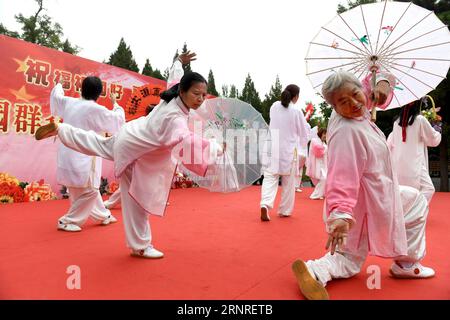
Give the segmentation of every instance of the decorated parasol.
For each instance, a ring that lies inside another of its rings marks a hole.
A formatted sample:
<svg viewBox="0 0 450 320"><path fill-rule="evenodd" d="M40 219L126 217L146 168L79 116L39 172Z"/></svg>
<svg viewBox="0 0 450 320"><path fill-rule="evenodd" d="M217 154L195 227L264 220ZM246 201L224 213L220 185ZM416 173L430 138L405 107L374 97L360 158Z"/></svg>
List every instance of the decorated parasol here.
<svg viewBox="0 0 450 320"><path fill-rule="evenodd" d="M361 81L372 74L373 86L378 72L389 72L395 76L394 97L387 109L397 108L419 99L437 87L440 82L445 78L450 65L450 33L447 26L443 24L433 12L411 3L390 1L361 5L338 15L322 28L310 43L306 58L306 69L313 88L320 92L323 83L330 73L341 69L354 73Z"/></svg>
<svg viewBox="0 0 450 320"><path fill-rule="evenodd" d="M206 139L215 139L220 144L227 143L223 155L219 156L215 163L209 166L205 177L194 179L197 184L214 192L235 192L253 184L261 175L262 162L261 155L262 146L266 141L269 130L268 126L260 113L248 103L232 98L216 98L206 100L199 109L190 111L189 124L191 130Z"/></svg>

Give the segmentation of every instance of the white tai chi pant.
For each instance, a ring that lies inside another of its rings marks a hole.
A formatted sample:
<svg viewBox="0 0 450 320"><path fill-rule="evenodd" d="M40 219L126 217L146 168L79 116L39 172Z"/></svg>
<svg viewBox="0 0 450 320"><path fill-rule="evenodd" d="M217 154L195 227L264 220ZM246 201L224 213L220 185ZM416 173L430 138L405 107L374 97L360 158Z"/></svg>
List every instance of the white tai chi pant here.
<svg viewBox="0 0 450 320"><path fill-rule="evenodd" d="M303 173L303 169L306 162L306 157L300 156L299 165L299 176L296 177L295 182L295 188L300 188L301 186Z"/></svg>
<svg viewBox="0 0 450 320"><path fill-rule="evenodd" d="M104 201L104 205L109 209L113 208L121 203L121 195L120 186L109 198L108 200Z"/></svg>
<svg viewBox="0 0 450 320"><path fill-rule="evenodd" d="M311 178L311 179L315 186L315 188L313 192L310 196L310 199L320 199L320 198L325 196L325 193L326 179L323 179L319 180Z"/></svg>
<svg viewBox="0 0 450 320"><path fill-rule="evenodd" d="M98 221L102 221L108 218L112 213L104 207L102 199L98 189L93 187L77 188L73 187L69 187L69 198L71 202L71 205L68 212L58 220L65 224L73 224L81 226L86 222L89 216Z"/></svg>
<svg viewBox="0 0 450 320"><path fill-rule="evenodd" d="M402 200L402 204L405 212L404 217L406 230L407 246L407 255L396 259L396 261L413 263L422 260L426 252L426 247L425 230L427 217L429 209L428 204L425 197L415 189L408 187L400 186L400 192ZM306 263L310 272L315 275L320 282L325 286L327 282L334 278L348 278L359 273L367 257L368 251L367 228L365 230L361 240L360 252L351 254L344 250L335 252L334 256L328 253L320 259L307 261Z"/></svg>
<svg viewBox="0 0 450 320"><path fill-rule="evenodd" d="M420 187L419 191L424 195L428 202L429 204L435 192L435 189L428 171L424 164L422 166L420 174Z"/></svg>
<svg viewBox="0 0 450 320"><path fill-rule="evenodd" d="M292 173L291 175L282 175L282 186L281 201L278 210L279 214L287 215L291 215L294 207L295 199L295 174ZM264 176L263 182L261 190L261 198L260 207L265 206L269 209L272 209L274 207L274 203L277 193L280 174L273 174L269 172L265 171Z"/></svg>
<svg viewBox="0 0 450 320"><path fill-rule="evenodd" d="M148 214L128 193L132 175L132 164L122 173L120 179L122 212L126 239L128 247L135 250L141 250L148 247L152 247L151 242L152 239L150 225L148 218ZM92 131L87 131L70 126L63 123L58 126L58 135L62 143L73 150L90 155L96 155L109 160L113 160L113 150L115 137L106 138L99 135Z"/></svg>

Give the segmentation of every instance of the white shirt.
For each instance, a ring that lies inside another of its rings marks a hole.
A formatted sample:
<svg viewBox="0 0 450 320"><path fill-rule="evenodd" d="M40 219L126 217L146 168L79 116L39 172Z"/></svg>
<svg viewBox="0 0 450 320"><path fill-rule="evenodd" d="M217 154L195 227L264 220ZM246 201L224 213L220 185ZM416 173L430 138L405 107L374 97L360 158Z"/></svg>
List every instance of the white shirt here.
<svg viewBox="0 0 450 320"><path fill-rule="evenodd" d="M125 114L123 109L116 104L112 111L102 106L91 100L86 100L82 98L76 98L64 96L64 92L61 84L57 84L53 89L50 96L50 106L52 115L63 118L63 122L84 130L91 130L101 134L105 132L112 133L116 133L125 122ZM97 189L100 185L100 181L102 165L101 158L86 155L75 151L60 144L58 148L57 157L57 182L68 187L87 187L91 185Z"/></svg>
<svg viewBox="0 0 450 320"><path fill-rule="evenodd" d="M417 115L413 124L406 127L406 141L402 142L402 127L398 125L400 119L394 123L393 130L388 138L388 143L390 147L394 164L396 166L399 184L413 187L420 190L420 172L424 166L428 171L428 156L427 147L434 147L440 144L441 138L441 134L434 130L426 118L421 115Z"/></svg>
<svg viewBox="0 0 450 320"><path fill-rule="evenodd" d="M269 127L271 134L271 140L270 161L266 170L273 174L289 175L294 161L298 164L300 153L300 149L302 145L307 145L310 134L310 127L304 118L302 111L294 107L292 102L286 109L279 100L270 107L270 123ZM296 169L298 172L298 165Z"/></svg>

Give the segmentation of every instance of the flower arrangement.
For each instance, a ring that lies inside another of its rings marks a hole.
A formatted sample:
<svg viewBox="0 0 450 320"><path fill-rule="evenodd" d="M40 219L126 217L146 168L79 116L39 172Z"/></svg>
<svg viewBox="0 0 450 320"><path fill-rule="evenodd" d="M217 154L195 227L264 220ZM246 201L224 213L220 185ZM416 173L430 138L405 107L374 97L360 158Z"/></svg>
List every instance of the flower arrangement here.
<svg viewBox="0 0 450 320"><path fill-rule="evenodd" d="M188 176L188 175L181 172L177 171L174 176L172 183L172 189L184 188L188 188L195 187L198 185L192 181Z"/></svg>
<svg viewBox="0 0 450 320"><path fill-rule="evenodd" d="M108 194L113 194L119 187L119 183L115 181L111 182L108 186Z"/></svg>
<svg viewBox="0 0 450 320"><path fill-rule="evenodd" d="M432 97L427 95L421 99L420 105L421 111L421 115L425 117L430 123L435 130L439 132L442 132L442 117L436 113L441 109L439 108L435 108L435 106L434 101ZM427 97L432 103L432 108L428 110L428 102ZM421 109L424 108L424 110Z"/></svg>
<svg viewBox="0 0 450 320"><path fill-rule="evenodd" d="M27 185L24 190L27 201L31 202L36 201L41 201L56 200L57 198L56 194L52 191L50 185L45 183L43 179L42 179L37 182L33 182Z"/></svg>
<svg viewBox="0 0 450 320"><path fill-rule="evenodd" d="M37 182L33 182L30 184L26 182L21 182L16 178L9 174L4 172L0 172L0 203L15 203L24 202L41 201L52 200L57 198L54 192L53 193L49 184L45 184L43 179Z"/></svg>

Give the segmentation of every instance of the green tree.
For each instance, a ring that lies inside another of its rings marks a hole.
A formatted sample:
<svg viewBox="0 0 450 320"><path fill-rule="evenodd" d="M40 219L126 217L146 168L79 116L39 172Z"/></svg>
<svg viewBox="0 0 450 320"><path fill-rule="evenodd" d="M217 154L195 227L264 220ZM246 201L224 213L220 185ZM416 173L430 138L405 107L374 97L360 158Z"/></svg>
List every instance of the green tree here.
<svg viewBox="0 0 450 320"><path fill-rule="evenodd" d="M207 92L208 93L217 97L219 96L219 94L216 89L215 84L214 76L212 71L211 68L208 75L208 79Z"/></svg>
<svg viewBox="0 0 450 320"><path fill-rule="evenodd" d="M246 102L250 104L258 111L262 113L262 109L261 102L259 95L259 94L255 88L254 82L251 78L250 74L249 73L245 81L244 87L240 96L239 99Z"/></svg>
<svg viewBox="0 0 450 320"><path fill-rule="evenodd" d="M229 89L227 85L222 85L222 97L229 97Z"/></svg>
<svg viewBox="0 0 450 320"><path fill-rule="evenodd" d="M155 69L153 72L152 78L153 77L161 80L165 80L165 77L162 75L160 70L159 69Z"/></svg>
<svg viewBox="0 0 450 320"><path fill-rule="evenodd" d="M274 102L275 102L281 99L282 87L281 83L279 79L279 76L277 74L276 79L274 85L272 85L270 90L268 94L265 95L265 99L262 103L262 114L264 119L269 123L270 113L270 108Z"/></svg>
<svg viewBox="0 0 450 320"><path fill-rule="evenodd" d="M143 69L142 70L142 74L145 75L155 78L163 80L166 80L162 74L161 73L159 69L153 69L150 63L149 59L146 59L146 62Z"/></svg>
<svg viewBox="0 0 450 320"><path fill-rule="evenodd" d="M9 30L0 23L0 33L26 41L73 54L77 54L80 49L77 45L72 45L66 38L66 41L62 41L63 33L62 28L60 24L52 21L52 18L47 15L41 13L45 10L43 0L35 0L38 6L37 10L33 15L26 17L22 14L15 15L15 19L21 26L22 34Z"/></svg>
<svg viewBox="0 0 450 320"><path fill-rule="evenodd" d="M153 72L154 72L152 67L149 61L149 59L146 59L146 61L141 73L144 75L149 76L153 76Z"/></svg>
<svg viewBox="0 0 450 320"><path fill-rule="evenodd" d="M80 51L80 47L71 44L68 39L66 39L63 44L62 48L60 49L64 52L69 53L75 55Z"/></svg>
<svg viewBox="0 0 450 320"><path fill-rule="evenodd" d="M1 22L0 25L0 34L6 35L7 36L15 38L20 38L20 36L18 32L11 31L6 28Z"/></svg>
<svg viewBox="0 0 450 320"><path fill-rule="evenodd" d="M353 1L349 0L347 2L347 6L340 4L339 4L337 9L337 13L342 13L353 8L363 4L367 4L377 2L377 0L357 0Z"/></svg>
<svg viewBox="0 0 450 320"><path fill-rule="evenodd" d="M127 46L123 38L121 38L119 45L117 49L114 53L111 54L109 59L108 64L126 69L136 72L139 72L139 69L135 60L134 60L132 52L129 46Z"/></svg>
<svg viewBox="0 0 450 320"><path fill-rule="evenodd" d="M238 98L239 96L239 91L236 87L235 85L231 85L229 95L228 97L233 98Z"/></svg>

